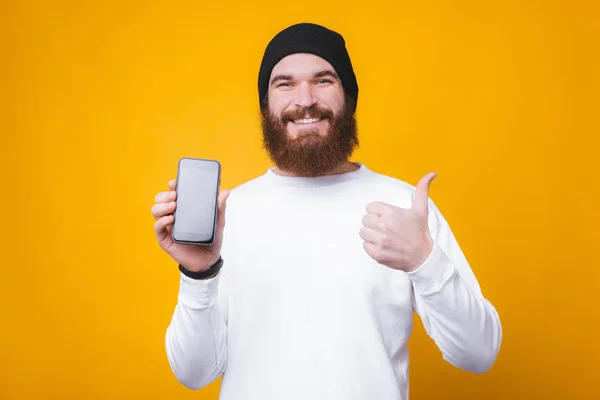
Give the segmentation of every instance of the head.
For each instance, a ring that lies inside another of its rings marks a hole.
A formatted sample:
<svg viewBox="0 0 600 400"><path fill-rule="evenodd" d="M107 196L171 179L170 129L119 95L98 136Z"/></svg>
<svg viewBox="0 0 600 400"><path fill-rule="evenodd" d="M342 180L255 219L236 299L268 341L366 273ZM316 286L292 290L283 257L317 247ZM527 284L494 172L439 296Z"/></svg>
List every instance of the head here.
<svg viewBox="0 0 600 400"><path fill-rule="evenodd" d="M358 93L358 88L343 38L335 32L314 24L298 24L284 30L274 37L267 47L259 74L259 94L264 145L270 157L278 168L295 175L307 177L324 175L347 161L358 144L357 129L355 115Z"/></svg>

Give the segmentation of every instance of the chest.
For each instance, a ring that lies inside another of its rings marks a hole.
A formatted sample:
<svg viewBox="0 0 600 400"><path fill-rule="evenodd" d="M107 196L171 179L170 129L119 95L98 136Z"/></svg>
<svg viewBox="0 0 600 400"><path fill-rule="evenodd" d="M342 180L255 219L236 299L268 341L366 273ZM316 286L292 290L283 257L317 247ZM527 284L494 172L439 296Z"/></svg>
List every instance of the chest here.
<svg viewBox="0 0 600 400"><path fill-rule="evenodd" d="M272 204L279 199L273 199L256 206L236 222L235 261L235 301L241 307L253 305L272 310L272 314L284 314L305 315L308 320L322 316L351 319L356 317L371 318L379 324L394 323L399 319L409 319L412 314L411 303L411 284L405 274L379 264L365 252L359 233L366 207L371 200L366 196L361 199L344 197L324 199L314 198L307 200Z"/></svg>

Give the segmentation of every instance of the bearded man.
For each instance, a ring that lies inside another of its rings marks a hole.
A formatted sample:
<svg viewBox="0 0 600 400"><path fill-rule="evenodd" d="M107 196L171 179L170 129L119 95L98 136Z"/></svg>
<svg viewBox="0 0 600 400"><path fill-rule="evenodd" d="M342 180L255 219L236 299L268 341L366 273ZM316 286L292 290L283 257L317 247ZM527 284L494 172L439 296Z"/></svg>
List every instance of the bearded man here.
<svg viewBox="0 0 600 400"><path fill-rule="evenodd" d="M313 23L300 23L280 31L266 47L258 75L258 90L264 146L275 165L261 175L231 190L221 190L218 201L217 236L212 246L183 245L172 242L171 230L176 202L175 180L169 183L169 189L158 194L152 211L158 243L179 266L180 291L165 342L168 361L175 376L184 386L198 390L222 376L220 400L408 400L408 343L415 311L445 360L458 368L477 373L487 372L494 363L501 345L502 327L494 306L483 295L477 280L443 215L427 194L435 173L427 173L415 187L401 180L372 171L364 163L349 161L359 143L355 115L358 97L358 85L343 37L339 33Z"/></svg>

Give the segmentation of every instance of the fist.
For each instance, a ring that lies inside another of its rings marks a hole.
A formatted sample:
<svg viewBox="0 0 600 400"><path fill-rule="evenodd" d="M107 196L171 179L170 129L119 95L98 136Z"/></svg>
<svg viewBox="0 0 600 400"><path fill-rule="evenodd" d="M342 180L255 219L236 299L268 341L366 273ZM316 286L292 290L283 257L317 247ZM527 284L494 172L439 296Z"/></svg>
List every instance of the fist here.
<svg viewBox="0 0 600 400"><path fill-rule="evenodd" d="M433 243L428 226L428 208L429 188L432 180L436 177L436 173L429 173L420 180L417 186L414 199L410 208L406 209L380 202L369 203L362 221L363 226L359 233L364 242L363 246L368 255L379 263L394 269L406 272L410 272L418 268L429 256L433 248Z"/></svg>

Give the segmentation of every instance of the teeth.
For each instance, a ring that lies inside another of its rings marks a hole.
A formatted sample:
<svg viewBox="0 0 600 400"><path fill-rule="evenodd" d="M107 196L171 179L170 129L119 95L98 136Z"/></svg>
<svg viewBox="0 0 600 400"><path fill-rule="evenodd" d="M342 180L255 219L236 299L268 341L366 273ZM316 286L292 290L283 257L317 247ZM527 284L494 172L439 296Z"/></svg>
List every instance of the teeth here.
<svg viewBox="0 0 600 400"><path fill-rule="evenodd" d="M302 119L294 120L294 123L299 124L306 124L315 123L321 120L318 118L311 118L309 119Z"/></svg>

